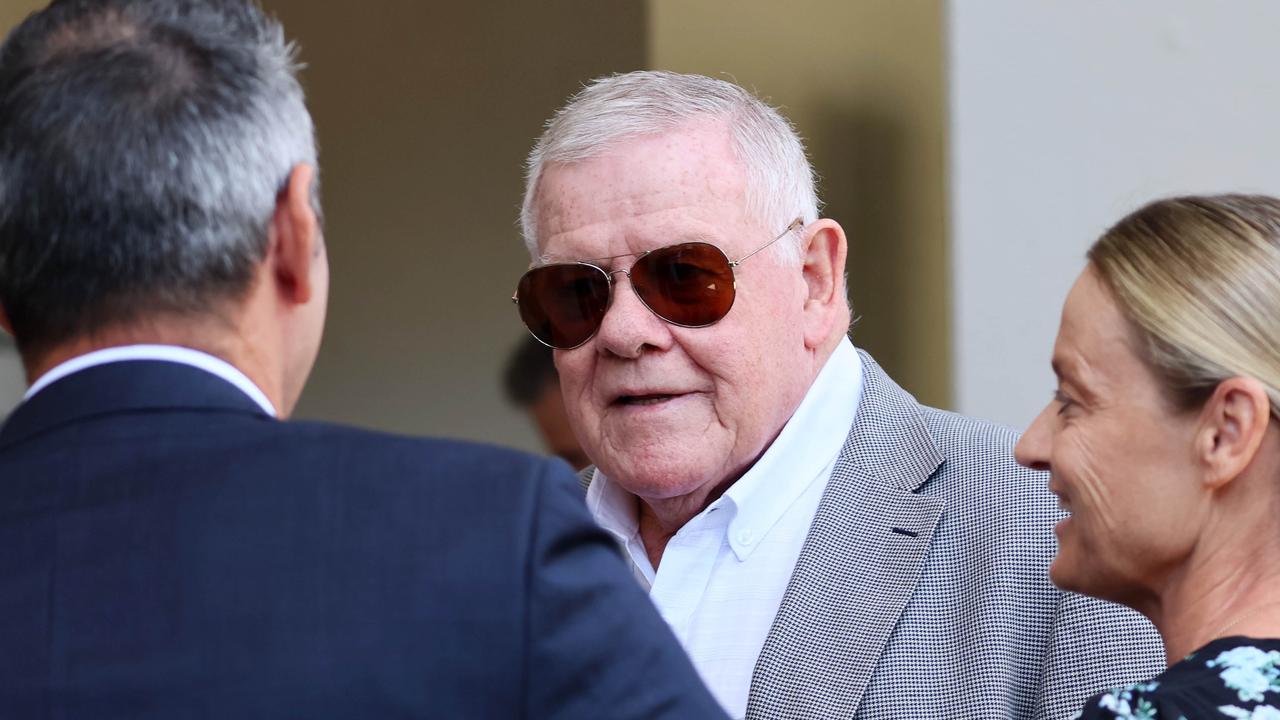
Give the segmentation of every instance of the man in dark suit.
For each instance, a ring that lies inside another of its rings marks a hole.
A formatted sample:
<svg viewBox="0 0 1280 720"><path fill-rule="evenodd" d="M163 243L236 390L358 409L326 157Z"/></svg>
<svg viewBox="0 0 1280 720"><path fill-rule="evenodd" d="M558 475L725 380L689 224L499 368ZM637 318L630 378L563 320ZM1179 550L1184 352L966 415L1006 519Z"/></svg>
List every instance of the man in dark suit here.
<svg viewBox="0 0 1280 720"><path fill-rule="evenodd" d="M324 317L328 272L317 214L313 131L280 27L245 0L63 0L25 21L0 48L0 305L32 383L25 400L0 428L0 717L229 717L656 718L717 717L719 712L665 626L622 567L609 538L593 526L566 466L516 453L449 442L407 439L321 424L281 422L294 406L315 358Z"/></svg>

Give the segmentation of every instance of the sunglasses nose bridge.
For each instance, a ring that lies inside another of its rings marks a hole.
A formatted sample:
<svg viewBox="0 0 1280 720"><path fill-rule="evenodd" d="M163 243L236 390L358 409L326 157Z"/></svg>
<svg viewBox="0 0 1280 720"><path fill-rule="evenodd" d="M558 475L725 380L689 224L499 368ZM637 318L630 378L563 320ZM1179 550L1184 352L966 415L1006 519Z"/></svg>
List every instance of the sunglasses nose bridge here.
<svg viewBox="0 0 1280 720"><path fill-rule="evenodd" d="M634 301L638 301L638 306L646 315L660 317L653 309L634 283L630 269L615 269L611 270L601 270L608 279L610 284L610 293L609 304L605 315L601 317L600 324L602 325L606 322L609 315L619 312L615 309L619 301L620 285L616 275L621 275L626 277L631 289L631 297ZM626 313L631 312L627 309Z"/></svg>
<svg viewBox="0 0 1280 720"><path fill-rule="evenodd" d="M630 270L616 269L612 270L602 270L609 282L610 288L610 298L609 305L611 308L617 298L615 296L618 291L618 280L614 277L619 274L626 277L634 292L635 290L632 279Z"/></svg>

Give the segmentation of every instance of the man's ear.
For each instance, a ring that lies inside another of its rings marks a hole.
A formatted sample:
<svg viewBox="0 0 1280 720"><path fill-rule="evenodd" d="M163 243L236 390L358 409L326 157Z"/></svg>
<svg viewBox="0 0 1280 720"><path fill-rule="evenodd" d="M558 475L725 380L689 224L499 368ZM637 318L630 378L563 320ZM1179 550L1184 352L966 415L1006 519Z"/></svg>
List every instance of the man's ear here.
<svg viewBox="0 0 1280 720"><path fill-rule="evenodd" d="M274 279L282 300L290 304L304 304L310 300L315 290L313 286L312 266L319 256L320 233L315 210L312 204L312 185L315 180L315 168L308 164L302 163L293 167L283 188L277 196L275 211L270 224L270 240L268 253L269 271Z"/></svg>
<svg viewBox="0 0 1280 720"><path fill-rule="evenodd" d="M1223 487L1242 474L1253 461L1266 434L1270 420L1270 401L1262 384L1253 378L1243 377L1232 377L1220 383L1202 410L1195 441L1195 453L1205 470L1204 483L1212 489Z"/></svg>
<svg viewBox="0 0 1280 720"><path fill-rule="evenodd" d="M11 336L14 335L11 323L3 306L4 305L0 305L0 326L5 332Z"/></svg>
<svg viewBox="0 0 1280 720"><path fill-rule="evenodd" d="M832 334L832 324L836 322L848 325L846 291L844 285L844 279L847 245L845 233L839 224L829 219L820 219L804 227L805 236L801 246L802 258L802 271L807 291L804 304L805 324L804 332L806 347L816 348L827 342Z"/></svg>

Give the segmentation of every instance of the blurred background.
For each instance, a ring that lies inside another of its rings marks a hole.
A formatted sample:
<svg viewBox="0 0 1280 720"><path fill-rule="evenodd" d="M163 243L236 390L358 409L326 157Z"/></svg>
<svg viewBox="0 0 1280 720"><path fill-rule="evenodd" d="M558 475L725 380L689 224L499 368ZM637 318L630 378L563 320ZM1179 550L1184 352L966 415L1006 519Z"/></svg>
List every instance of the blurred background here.
<svg viewBox="0 0 1280 720"><path fill-rule="evenodd" d="M1220 4L1186 0L1049 0L791 0L549 0L537 3L376 0L365 3L264 0L301 47L304 83L319 132L332 291L325 343L297 415L409 433L447 435L538 449L541 445L531 421L503 396L503 366L524 335L509 297L528 261L516 229L524 157L545 121L584 81L603 74L648 68L704 73L737 81L783 109L807 141L827 210L850 234L849 289L858 320L852 336L923 402L1021 427L1028 423L1053 390L1048 362L1062 298L1083 264L1083 251L1108 225L1147 200L1177 192L1280 191L1279 79L1280 4L1265 0ZM0 341L0 416L19 401L25 382L8 339ZM45 3L32 0L0 0L0 33Z"/></svg>

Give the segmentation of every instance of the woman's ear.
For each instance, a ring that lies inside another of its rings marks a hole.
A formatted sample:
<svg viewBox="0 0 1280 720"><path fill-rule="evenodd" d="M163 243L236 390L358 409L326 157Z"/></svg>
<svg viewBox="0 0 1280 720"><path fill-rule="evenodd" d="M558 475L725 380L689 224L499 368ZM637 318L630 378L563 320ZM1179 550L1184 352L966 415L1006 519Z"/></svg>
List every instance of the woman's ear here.
<svg viewBox="0 0 1280 720"><path fill-rule="evenodd" d="M1263 385L1255 379L1246 377L1233 377L1219 383L1201 412L1201 419L1196 439L1196 455L1206 471L1204 483L1214 489L1225 486L1243 473L1253 461L1265 436L1271 419L1270 400Z"/></svg>

